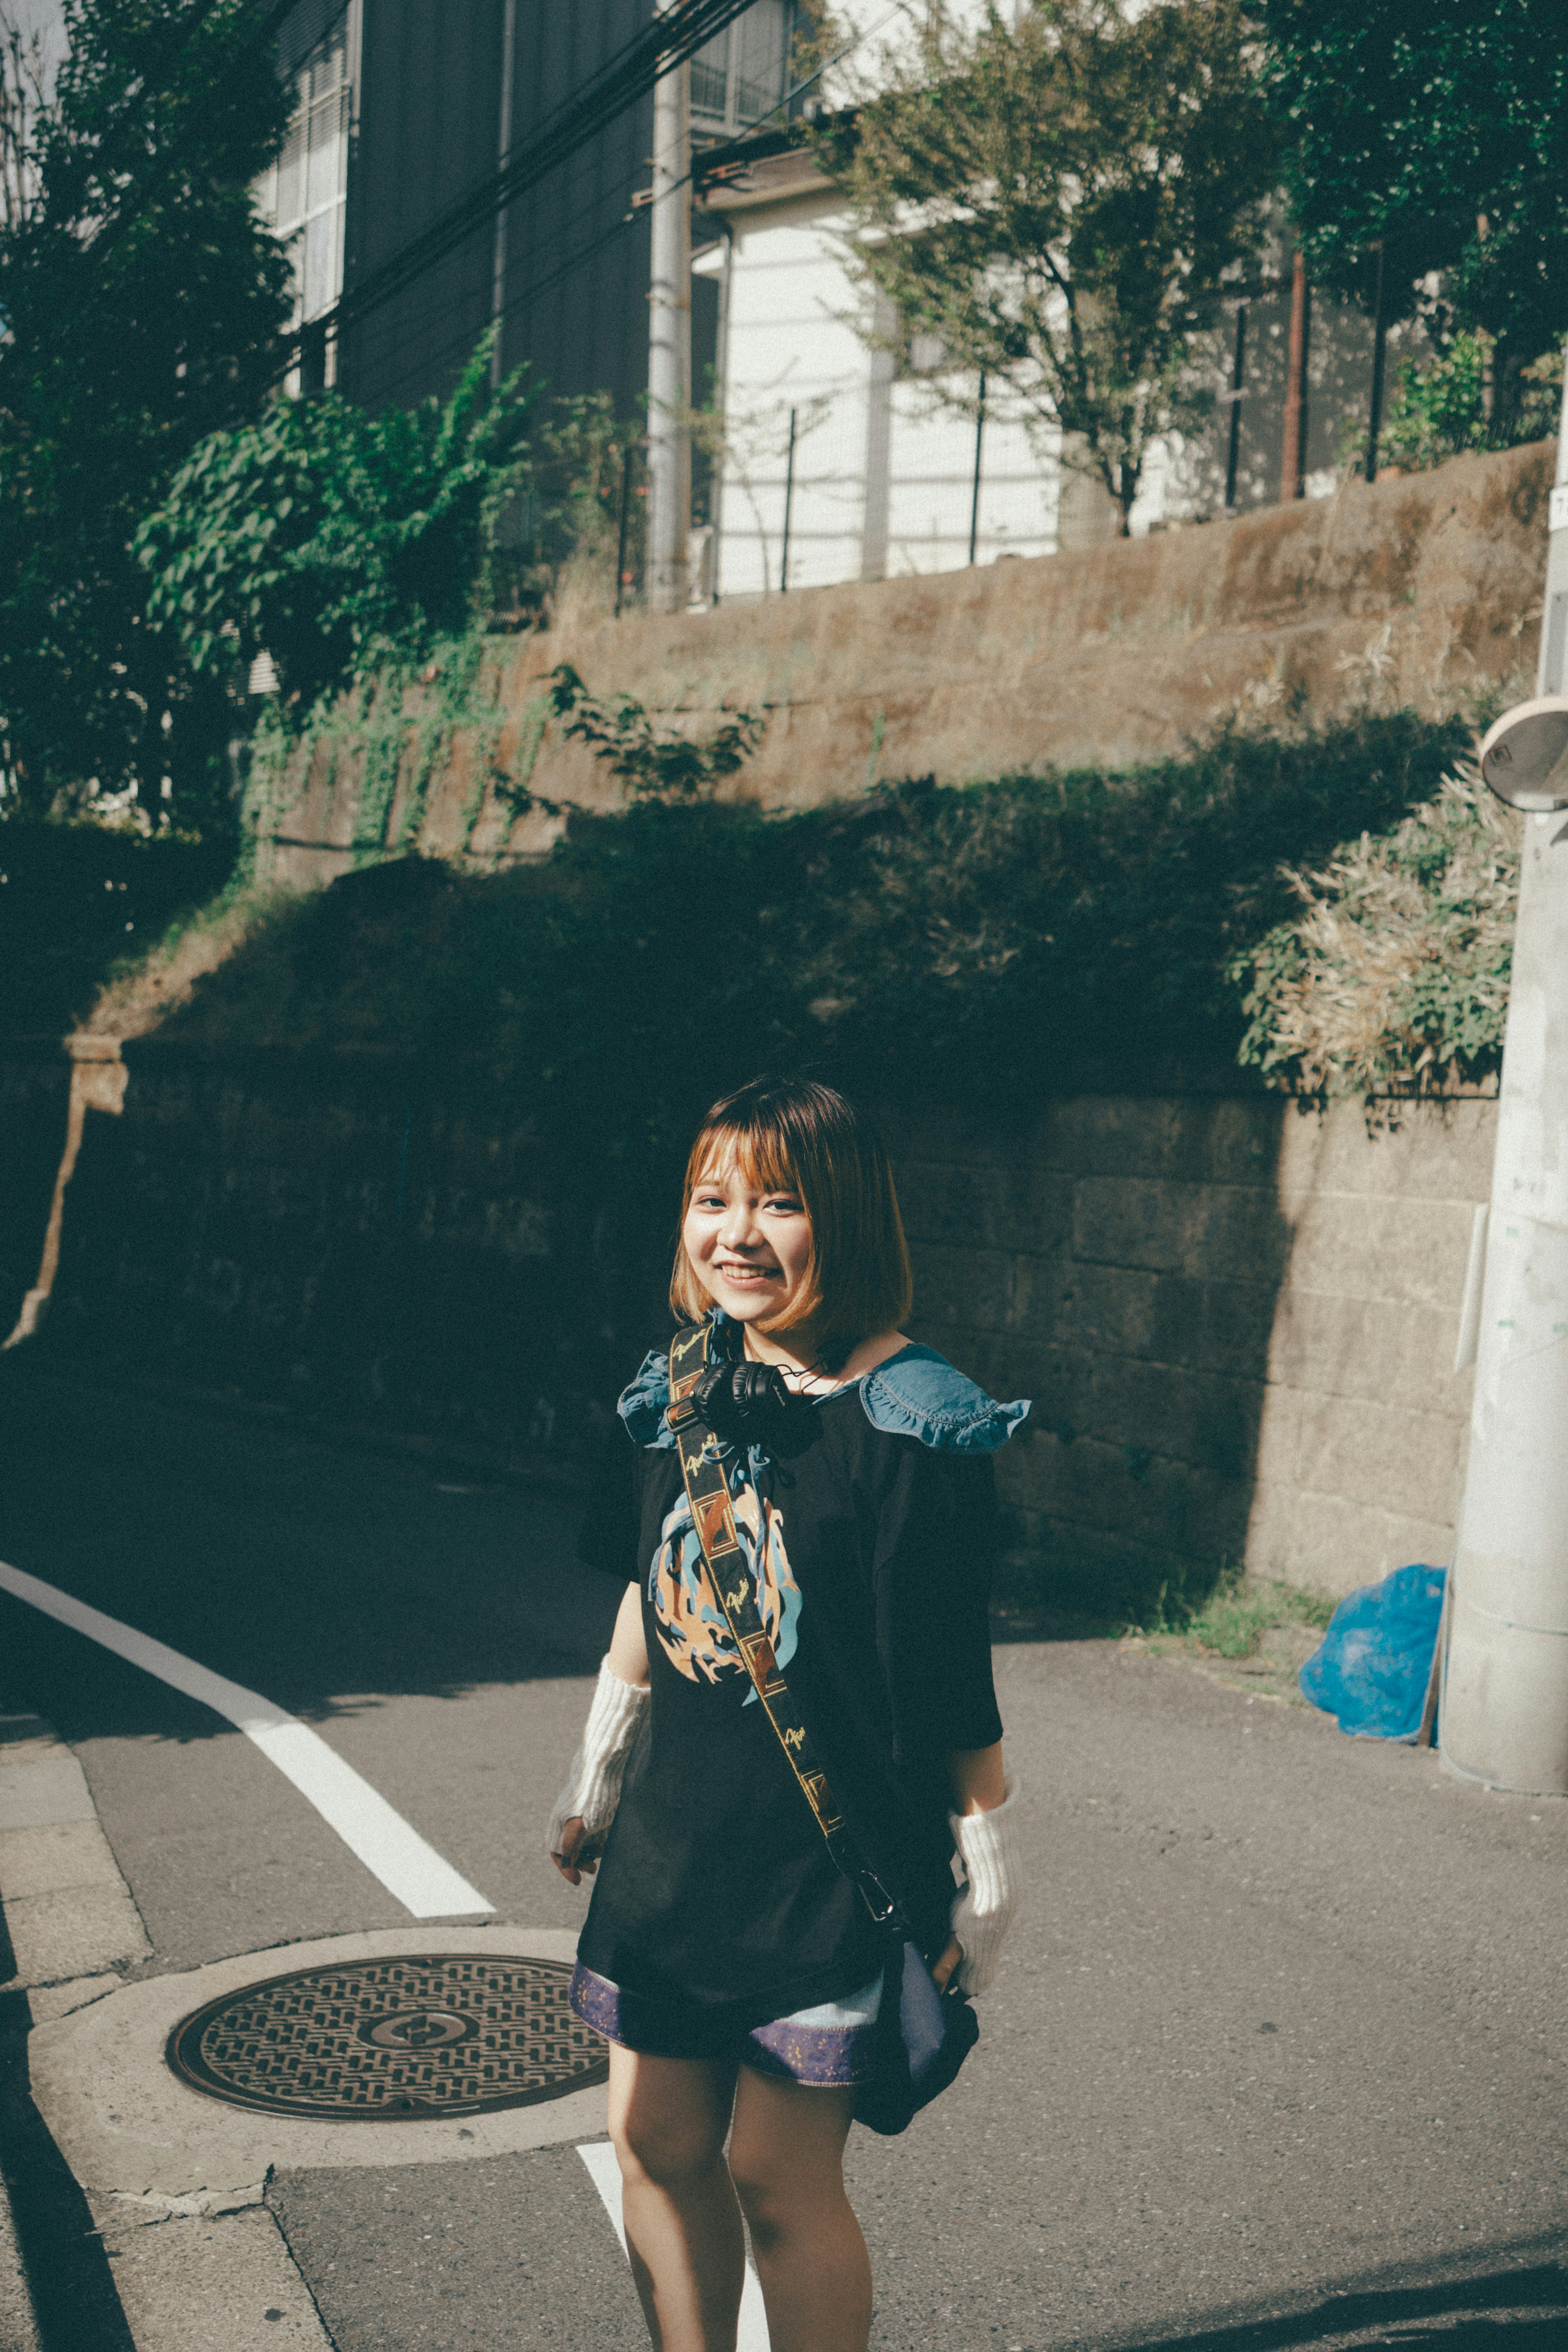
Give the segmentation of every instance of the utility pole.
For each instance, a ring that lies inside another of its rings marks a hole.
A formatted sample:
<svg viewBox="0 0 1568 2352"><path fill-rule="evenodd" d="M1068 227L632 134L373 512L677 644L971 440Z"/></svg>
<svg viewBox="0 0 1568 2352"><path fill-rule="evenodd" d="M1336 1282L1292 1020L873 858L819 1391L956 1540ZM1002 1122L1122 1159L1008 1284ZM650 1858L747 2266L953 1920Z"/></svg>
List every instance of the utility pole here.
<svg viewBox="0 0 1568 2352"><path fill-rule="evenodd" d="M1445 1763L1462 1776L1504 1790L1568 1795L1568 701L1563 695L1563 628L1553 640L1552 611L1568 614L1568 382L1565 385L1548 551L1546 615L1535 700L1503 715L1482 741L1481 775L1495 793L1524 812L1523 850L1478 1344L1469 1464L1450 1589L1439 1713L1439 1741Z"/></svg>
<svg viewBox="0 0 1568 2352"><path fill-rule="evenodd" d="M684 608L687 593L687 545L690 520L690 440L686 423L691 395L690 332L691 308L689 63L684 60L663 73L654 87L649 368L647 595L653 611L670 614ZM659 13L668 13L675 0L658 0Z"/></svg>

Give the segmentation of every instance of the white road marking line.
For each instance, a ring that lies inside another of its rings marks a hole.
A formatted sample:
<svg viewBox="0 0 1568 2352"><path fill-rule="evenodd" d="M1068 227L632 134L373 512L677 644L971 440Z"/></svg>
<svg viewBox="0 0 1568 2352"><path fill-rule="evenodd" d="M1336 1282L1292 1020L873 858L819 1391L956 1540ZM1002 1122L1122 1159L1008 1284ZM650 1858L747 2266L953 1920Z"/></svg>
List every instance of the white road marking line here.
<svg viewBox="0 0 1568 2352"><path fill-rule="evenodd" d="M0 1588L215 1711L238 1728L307 1799L354 1854L415 1918L492 1913L494 1906L444 1860L382 1796L308 1727L257 1694L222 1677L153 1639L20 1570L0 1561Z"/></svg>
<svg viewBox="0 0 1568 2352"><path fill-rule="evenodd" d="M626 2244L623 2219L622 2178L613 2147L609 2142L580 2144L577 2150L596 2188L624 2252ZM770 2352L770 2342L759 2281L748 2257L747 2262L737 2340L737 2352Z"/></svg>

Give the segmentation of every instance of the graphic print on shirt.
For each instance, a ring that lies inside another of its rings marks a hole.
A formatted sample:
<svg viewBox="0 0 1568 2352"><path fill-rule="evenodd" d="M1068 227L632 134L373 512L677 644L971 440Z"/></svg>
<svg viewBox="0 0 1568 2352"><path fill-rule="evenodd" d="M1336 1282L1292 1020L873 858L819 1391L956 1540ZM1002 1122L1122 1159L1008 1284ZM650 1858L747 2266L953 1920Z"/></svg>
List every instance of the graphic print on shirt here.
<svg viewBox="0 0 1568 2352"><path fill-rule="evenodd" d="M662 1646L673 1664L689 1680L715 1685L734 1675L748 1681L745 1704L757 1699L712 1586L692 1522L687 1497L683 1490L663 1522L660 1543L650 1572L649 1591ZM767 1543L759 1548L759 1508L756 1492L747 1481L732 1499L737 1533L758 1592L758 1607L779 1667L786 1668L795 1650L801 1598L789 1562L780 1512L774 1507L767 1512ZM763 1551L758 1580L758 1548Z"/></svg>

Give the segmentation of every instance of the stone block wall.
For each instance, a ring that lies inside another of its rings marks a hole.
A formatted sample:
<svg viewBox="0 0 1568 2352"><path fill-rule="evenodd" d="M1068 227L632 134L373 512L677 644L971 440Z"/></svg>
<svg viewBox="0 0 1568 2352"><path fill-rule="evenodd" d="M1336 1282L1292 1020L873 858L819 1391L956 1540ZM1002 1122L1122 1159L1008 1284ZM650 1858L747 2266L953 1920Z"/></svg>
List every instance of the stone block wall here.
<svg viewBox="0 0 1568 2352"><path fill-rule="evenodd" d="M1462 1475L1471 1374L1452 1371L1475 1206L1488 1199L1496 1106L1485 1099L1395 1107L1395 1119L1371 1131L1359 1105L1304 1113L1274 1097L1087 1097L1048 1103L1026 1128L904 1117L894 1128L904 1212L917 1267L919 1332L999 1392L1036 1398L1031 1434L1003 1456L998 1475L1021 1540L1070 1569L1091 1562L1144 1585L1222 1558L1303 1586L1339 1594L1413 1559L1448 1560Z"/></svg>
<svg viewBox="0 0 1568 2352"><path fill-rule="evenodd" d="M1470 1375L1451 1370L1475 1205L1489 1197L1494 1104L1406 1105L1372 1133L1358 1105L1317 1115L1260 1093L1191 1091L1061 1097L1015 1123L916 1105L886 1116L917 1278L913 1328L1001 1396L1034 1398L1033 1418L998 1464L1015 1547L1077 1596L1151 1591L1227 1560L1336 1594L1413 1559L1448 1559L1463 1466ZM252 1056L240 1065L153 1039L126 1049L131 1075L122 1117L89 1116L79 1165L67 1197L59 1279L41 1344L48 1358L120 1381L162 1378L536 1467L581 1475L621 1383L662 1329L676 1171L584 1166L511 1105L438 1100L397 1066L367 1056Z"/></svg>

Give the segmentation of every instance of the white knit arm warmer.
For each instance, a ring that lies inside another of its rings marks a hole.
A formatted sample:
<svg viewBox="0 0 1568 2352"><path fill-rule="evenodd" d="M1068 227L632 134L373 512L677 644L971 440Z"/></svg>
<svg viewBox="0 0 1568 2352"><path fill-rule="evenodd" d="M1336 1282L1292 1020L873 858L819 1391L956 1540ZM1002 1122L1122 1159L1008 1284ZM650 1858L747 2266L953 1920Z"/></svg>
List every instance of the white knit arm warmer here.
<svg viewBox="0 0 1568 2352"><path fill-rule="evenodd" d="M580 1815L585 1824L585 1842L601 1839L613 1819L626 1762L650 1698L650 1686L627 1685L612 1673L607 1658L601 1664L598 1683L580 1744L573 1759L565 1785L552 1812L547 1831L547 1849L553 1854L559 1852L567 1822Z"/></svg>
<svg viewBox="0 0 1568 2352"><path fill-rule="evenodd" d="M963 1990L974 1997L985 1992L993 1981L1001 1946L1016 1904L1015 1783L1008 1781L1003 1803L988 1811L949 1818L954 1838L969 1883L953 1905L952 1931L961 1944L963 1956L955 1971L955 1979Z"/></svg>

